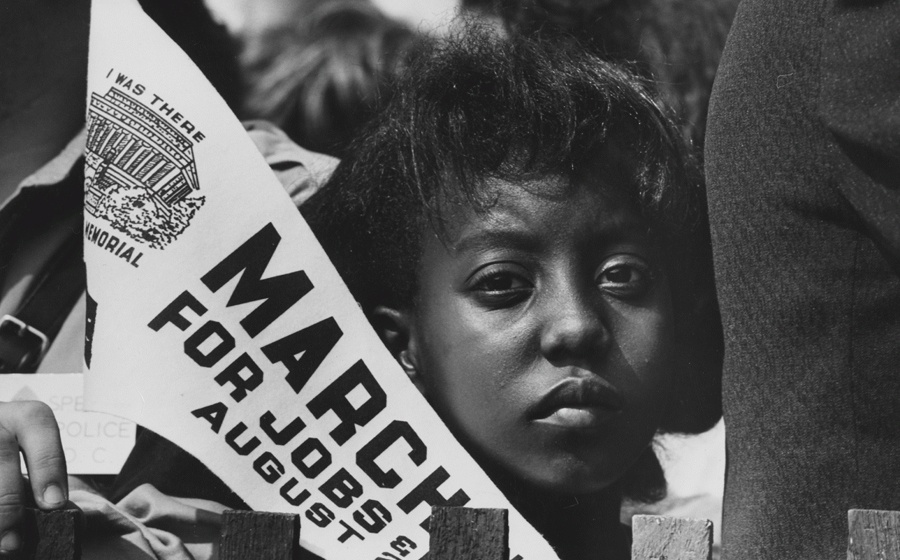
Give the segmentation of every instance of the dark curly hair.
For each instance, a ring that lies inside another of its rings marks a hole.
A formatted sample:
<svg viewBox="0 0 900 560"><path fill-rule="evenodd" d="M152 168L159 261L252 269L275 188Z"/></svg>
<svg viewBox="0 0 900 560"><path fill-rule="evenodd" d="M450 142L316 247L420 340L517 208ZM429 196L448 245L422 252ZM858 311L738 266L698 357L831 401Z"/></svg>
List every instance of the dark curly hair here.
<svg viewBox="0 0 900 560"><path fill-rule="evenodd" d="M561 177L576 182L582 174L596 171L601 152L614 150L616 163L599 170L628 178L622 192L607 193L627 200L642 214L661 249L664 270L671 287L676 320L677 352L675 402L663 430L694 433L711 427L720 416L721 330L715 297L702 182L679 133L639 78L566 42L513 36L504 38L471 25L458 36L432 45L418 56L387 109L357 141L325 187L300 209L367 315L379 304L413 308L424 227L443 235L445 207L462 203L480 212L489 209L495 200L485 181L497 178L518 185L526 178Z"/></svg>

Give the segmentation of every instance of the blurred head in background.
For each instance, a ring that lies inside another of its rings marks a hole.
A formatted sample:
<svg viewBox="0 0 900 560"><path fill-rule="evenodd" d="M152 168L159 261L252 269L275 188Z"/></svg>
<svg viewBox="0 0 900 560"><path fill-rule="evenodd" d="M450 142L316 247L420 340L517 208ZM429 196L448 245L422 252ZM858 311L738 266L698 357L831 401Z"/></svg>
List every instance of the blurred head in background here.
<svg viewBox="0 0 900 560"><path fill-rule="evenodd" d="M339 157L344 155L349 142L390 96L392 82L405 67L418 36L409 27L386 16L367 0L330 0L321 4L304 19L267 32L258 40L252 52L245 53L245 80L248 88L243 117L268 119L286 131L292 139L305 148Z"/></svg>

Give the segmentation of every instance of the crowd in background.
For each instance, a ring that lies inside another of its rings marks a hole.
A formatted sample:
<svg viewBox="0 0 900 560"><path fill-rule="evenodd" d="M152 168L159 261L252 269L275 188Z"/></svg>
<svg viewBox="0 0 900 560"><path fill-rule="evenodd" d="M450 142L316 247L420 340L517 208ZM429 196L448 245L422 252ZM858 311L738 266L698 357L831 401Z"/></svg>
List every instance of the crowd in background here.
<svg viewBox="0 0 900 560"><path fill-rule="evenodd" d="M696 287L718 292L723 331L711 332L708 353L695 358L721 362L724 344L724 376L711 383L672 388L698 405L678 420L679 433L702 433L724 414L729 430L729 486L725 500L725 557L819 558L834 553L847 507L897 508L897 454L887 442L897 441L896 354L891 338L897 334L898 207L897 72L885 51L896 54L898 10L896 0L744 1L738 16L738 0L464 0L456 8L464 18L435 29L389 15L369 0L185 1L177 5L141 0L142 6L200 67L242 121L271 121L301 148L351 160L376 119L394 97L404 74L438 41L475 21L498 36L532 36L565 43L628 70L660 100L658 109L674 121L692 166L705 166L710 213L698 213L704 244L715 256L716 285ZM622 517L642 511L719 519L722 507L721 472L709 479L707 467L724 463L722 425L698 439L660 438L657 452L674 493L626 505ZM125 465L113 497L121 497L148 479L173 496L194 483L181 472L201 472L191 458L150 434L139 440L134 457L161 456L164 470L136 459ZM0 257L13 256L0 285L0 297L15 295L15 257L44 242L45 225L33 221L20 251L11 224L21 213L9 209L26 174L10 163L9 139L0 137L0 218ZM14 89L0 83L0 125L19 134L30 126L15 121L19 104ZM83 104L69 121L58 119L57 151L83 128ZM282 133L250 122L248 129L260 148L284 145ZM53 219L71 226L80 216L80 190ZM0 43L2 58L31 35L0 26L8 44ZM295 162L273 164L275 173L296 173ZM25 77L8 72L7 83L26 83ZM15 413L0 408L0 427ZM698 302L713 310L719 328L716 302ZM86 36L69 43L86 48ZM83 326L83 313L68 320ZM70 338L80 344L80 329ZM822 448L813 440L825 434Z"/></svg>
<svg viewBox="0 0 900 560"><path fill-rule="evenodd" d="M372 113L390 97L392 82L414 54L416 42L453 32L454 23L444 14L439 23L416 23L386 15L376 4L366 0L270 1L252 10L272 14L243 25L234 19L249 19L250 13L233 2L220 9L230 21L239 55L244 97L238 113L242 118L261 118L276 123L303 147L337 155ZM536 1L493 1L465 0L457 8L462 16L490 22L498 31L574 38L587 50L608 60L623 64L650 80L680 123L685 137L701 155L707 109L715 72L738 1L734 0L643 0L628 2L618 0L573 2L552 0ZM213 9L224 2L210 2Z"/></svg>

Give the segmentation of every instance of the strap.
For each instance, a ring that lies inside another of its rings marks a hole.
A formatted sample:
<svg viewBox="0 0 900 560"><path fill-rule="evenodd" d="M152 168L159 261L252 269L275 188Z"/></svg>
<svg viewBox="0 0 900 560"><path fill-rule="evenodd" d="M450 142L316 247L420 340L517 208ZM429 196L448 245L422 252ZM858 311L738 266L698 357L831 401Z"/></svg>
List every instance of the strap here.
<svg viewBox="0 0 900 560"><path fill-rule="evenodd" d="M3 212L0 212L0 294L2 291L14 252L15 246L11 232L15 230L19 224L19 220L21 213L6 207Z"/></svg>
<svg viewBox="0 0 900 560"><path fill-rule="evenodd" d="M41 271L41 275L34 284L14 315L0 316L0 373L33 373L73 307L84 290L86 282L83 261L80 231L76 231L68 237Z"/></svg>

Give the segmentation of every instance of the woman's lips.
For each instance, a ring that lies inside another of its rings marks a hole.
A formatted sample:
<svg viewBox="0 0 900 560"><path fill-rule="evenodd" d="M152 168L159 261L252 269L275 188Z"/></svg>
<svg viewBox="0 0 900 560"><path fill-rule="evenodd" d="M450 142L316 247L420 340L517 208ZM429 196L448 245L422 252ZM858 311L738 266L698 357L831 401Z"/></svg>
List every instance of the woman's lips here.
<svg viewBox="0 0 900 560"><path fill-rule="evenodd" d="M592 377L588 378L572 378L561 381L547 392L528 412L528 418L536 423L571 429L593 429L605 424L623 409L623 400L616 389L600 378Z"/></svg>
<svg viewBox="0 0 900 560"><path fill-rule="evenodd" d="M564 407L555 411L547 417L535 419L536 423L571 429L590 429L597 428L606 424L619 411L614 411L607 408L599 407L588 407L582 408L568 407Z"/></svg>

